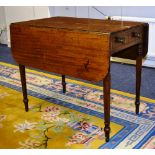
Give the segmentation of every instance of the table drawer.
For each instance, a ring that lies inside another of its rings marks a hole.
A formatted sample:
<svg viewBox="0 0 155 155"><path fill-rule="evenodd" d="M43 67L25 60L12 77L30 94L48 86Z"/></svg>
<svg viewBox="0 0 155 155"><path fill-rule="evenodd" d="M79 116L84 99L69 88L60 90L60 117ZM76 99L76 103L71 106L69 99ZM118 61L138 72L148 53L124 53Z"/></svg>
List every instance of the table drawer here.
<svg viewBox="0 0 155 155"><path fill-rule="evenodd" d="M128 47L136 44L142 41L143 35L143 28L141 27L134 27L136 28L132 28L124 31L113 33L115 34L112 34L111 48L112 52L118 51L122 49L124 49Z"/></svg>

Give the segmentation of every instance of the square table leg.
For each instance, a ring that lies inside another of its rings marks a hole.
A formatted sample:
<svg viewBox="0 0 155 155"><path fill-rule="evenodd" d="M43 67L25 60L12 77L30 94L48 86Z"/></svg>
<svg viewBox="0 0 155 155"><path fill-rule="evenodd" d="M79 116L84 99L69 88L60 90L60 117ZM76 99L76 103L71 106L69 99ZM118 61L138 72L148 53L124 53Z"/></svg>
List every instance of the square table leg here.
<svg viewBox="0 0 155 155"><path fill-rule="evenodd" d="M105 123L104 121L105 127L104 127L106 142L110 141L109 140L110 134L110 93L111 77L110 71L109 69L108 73L104 79L103 83L104 87L104 119Z"/></svg>
<svg viewBox="0 0 155 155"><path fill-rule="evenodd" d="M26 80L25 70L25 66L20 64L19 63L19 68L21 80L22 87L23 97L23 101L25 106L25 110L27 113L28 109L28 102L27 93Z"/></svg>

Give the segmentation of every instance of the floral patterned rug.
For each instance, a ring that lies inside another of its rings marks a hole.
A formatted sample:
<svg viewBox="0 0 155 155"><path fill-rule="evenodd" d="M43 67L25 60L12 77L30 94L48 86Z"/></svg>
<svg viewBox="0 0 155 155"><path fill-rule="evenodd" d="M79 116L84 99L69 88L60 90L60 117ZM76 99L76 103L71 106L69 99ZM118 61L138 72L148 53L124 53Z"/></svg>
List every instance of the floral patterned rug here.
<svg viewBox="0 0 155 155"><path fill-rule="evenodd" d="M67 85L67 90L66 94L62 94L61 78L57 76L27 69L27 82L29 98L29 112L24 112L24 106L22 101L22 97L20 79L18 67L13 65L0 62L0 141L0 148L63 148L70 149L77 148L82 149L87 148L91 149L104 148L155 148L155 100L149 99L141 96L141 100L140 113L137 117L135 113L134 99L135 95L113 90L111 90L111 138L109 142L105 144L105 138L103 129L104 125L103 110L103 102L102 87L82 82L69 79L66 79Z"/></svg>

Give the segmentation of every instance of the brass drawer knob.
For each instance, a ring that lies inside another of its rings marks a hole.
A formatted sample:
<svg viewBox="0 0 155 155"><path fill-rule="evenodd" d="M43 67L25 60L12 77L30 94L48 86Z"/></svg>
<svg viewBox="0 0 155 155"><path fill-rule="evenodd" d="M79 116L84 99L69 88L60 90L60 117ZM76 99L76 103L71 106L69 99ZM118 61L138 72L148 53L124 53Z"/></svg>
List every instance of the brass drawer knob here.
<svg viewBox="0 0 155 155"><path fill-rule="evenodd" d="M132 37L140 38L141 36L142 35L138 32L133 32L132 35Z"/></svg>
<svg viewBox="0 0 155 155"><path fill-rule="evenodd" d="M115 37L115 42L125 44L126 42L126 41L125 37Z"/></svg>

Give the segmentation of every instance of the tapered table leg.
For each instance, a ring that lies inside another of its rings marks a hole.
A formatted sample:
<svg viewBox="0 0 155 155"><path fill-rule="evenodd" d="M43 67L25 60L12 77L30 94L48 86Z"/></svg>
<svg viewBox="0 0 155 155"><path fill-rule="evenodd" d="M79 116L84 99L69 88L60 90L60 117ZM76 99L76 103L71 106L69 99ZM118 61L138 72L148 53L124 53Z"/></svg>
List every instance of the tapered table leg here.
<svg viewBox="0 0 155 155"><path fill-rule="evenodd" d="M66 93L66 84L65 79L65 75L62 75L62 83L63 89L63 93Z"/></svg>
<svg viewBox="0 0 155 155"><path fill-rule="evenodd" d="M20 64L19 65L20 74L22 87L23 97L23 101L25 106L25 110L27 113L28 109L28 101L27 94L26 81L25 68L25 66Z"/></svg>
<svg viewBox="0 0 155 155"><path fill-rule="evenodd" d="M140 100L140 93L141 79L142 64L142 44L139 44L138 47L138 54L136 60L136 97L135 102L136 110L136 114L139 114Z"/></svg>
<svg viewBox="0 0 155 155"><path fill-rule="evenodd" d="M103 83L104 85L104 117L105 123L104 121L105 127L104 127L106 142L110 141L109 140L110 134L110 87L111 79L110 70L104 79Z"/></svg>

